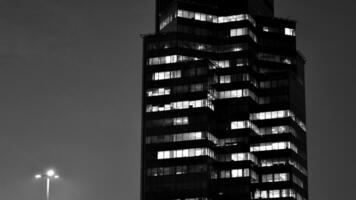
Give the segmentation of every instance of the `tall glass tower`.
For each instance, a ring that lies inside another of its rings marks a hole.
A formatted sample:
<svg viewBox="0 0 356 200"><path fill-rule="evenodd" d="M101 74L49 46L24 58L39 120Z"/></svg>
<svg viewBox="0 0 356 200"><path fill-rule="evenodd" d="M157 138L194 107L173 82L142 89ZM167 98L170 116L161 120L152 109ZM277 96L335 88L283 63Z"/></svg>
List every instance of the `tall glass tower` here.
<svg viewBox="0 0 356 200"><path fill-rule="evenodd" d="M144 36L143 75L142 142L142 173L141 196L142 200L239 200L262 199L289 199L308 200L305 95L304 66L305 60L296 49L296 21L274 17L274 0L156 0L156 33Z"/></svg>

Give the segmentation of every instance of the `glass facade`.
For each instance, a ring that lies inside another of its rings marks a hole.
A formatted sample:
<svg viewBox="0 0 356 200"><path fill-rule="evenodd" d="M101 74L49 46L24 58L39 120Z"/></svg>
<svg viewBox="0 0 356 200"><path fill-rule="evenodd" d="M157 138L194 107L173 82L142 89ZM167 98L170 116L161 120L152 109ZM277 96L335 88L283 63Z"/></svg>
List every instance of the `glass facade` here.
<svg viewBox="0 0 356 200"><path fill-rule="evenodd" d="M206 0L156 0L156 33L144 37L143 73L142 140L141 200L221 200L284 199L307 200L308 196L306 132L304 67L305 61L296 48L296 21L273 17L273 5L271 0L210 1Z"/></svg>

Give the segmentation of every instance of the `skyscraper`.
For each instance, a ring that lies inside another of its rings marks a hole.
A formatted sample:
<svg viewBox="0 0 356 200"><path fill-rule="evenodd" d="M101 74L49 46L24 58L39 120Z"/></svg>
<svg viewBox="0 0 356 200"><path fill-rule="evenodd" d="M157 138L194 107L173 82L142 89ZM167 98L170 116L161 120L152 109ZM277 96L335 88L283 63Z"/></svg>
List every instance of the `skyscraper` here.
<svg viewBox="0 0 356 200"><path fill-rule="evenodd" d="M289 199L304 200L308 199L305 101L304 58L296 49L296 21L274 17L274 0L156 0L156 33L144 36L143 76L142 161L142 179L141 194L142 200L238 200L261 199Z"/></svg>

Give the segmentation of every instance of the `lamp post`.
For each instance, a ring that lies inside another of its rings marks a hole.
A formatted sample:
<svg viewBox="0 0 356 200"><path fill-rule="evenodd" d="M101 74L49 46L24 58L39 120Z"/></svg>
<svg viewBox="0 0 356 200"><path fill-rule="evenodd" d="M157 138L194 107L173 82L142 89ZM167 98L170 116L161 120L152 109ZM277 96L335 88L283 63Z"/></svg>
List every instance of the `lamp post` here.
<svg viewBox="0 0 356 200"><path fill-rule="evenodd" d="M46 200L49 200L50 198L50 184L51 180L56 179L60 178L59 177L53 169L51 169L47 170L44 174L39 174L35 175L35 178L38 179L42 179L46 180Z"/></svg>

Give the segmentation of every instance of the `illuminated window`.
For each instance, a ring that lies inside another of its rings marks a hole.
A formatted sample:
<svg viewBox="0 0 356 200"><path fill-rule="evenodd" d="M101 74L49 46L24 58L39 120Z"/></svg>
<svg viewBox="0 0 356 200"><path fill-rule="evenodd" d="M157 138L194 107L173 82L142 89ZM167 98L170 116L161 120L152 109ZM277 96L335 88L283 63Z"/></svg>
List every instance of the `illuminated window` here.
<svg viewBox="0 0 356 200"><path fill-rule="evenodd" d="M195 148L193 149L185 149L179 150L163 151L159 151L157 154L157 159L161 160L162 159L169 159L180 158L195 157L204 156L208 156L212 158L215 158L215 155L213 151L207 148Z"/></svg>
<svg viewBox="0 0 356 200"><path fill-rule="evenodd" d="M237 29L231 29L230 33L230 37L234 37L239 36L248 35L249 29L247 28L239 28Z"/></svg>
<svg viewBox="0 0 356 200"><path fill-rule="evenodd" d="M147 90L147 96L151 97L154 96L159 96L170 95L171 91L171 89L169 88L153 88L155 89L151 89Z"/></svg>
<svg viewBox="0 0 356 200"><path fill-rule="evenodd" d="M281 198L286 198L290 197L298 200L306 200L300 194L296 193L294 189L281 189L277 190L275 189L273 190L261 190L263 191L257 190L255 191L253 197L254 195L254 199L264 199ZM299 196L299 199L298 198Z"/></svg>
<svg viewBox="0 0 356 200"><path fill-rule="evenodd" d="M274 174L263 174L262 177L262 181L263 183L270 182L283 182L288 181L290 180L290 176L289 173L276 173Z"/></svg>
<svg viewBox="0 0 356 200"><path fill-rule="evenodd" d="M231 29L230 32L230 37L236 37L241 36L248 35L256 42L257 42L257 38L255 34L250 30L247 28L238 28L236 29Z"/></svg>
<svg viewBox="0 0 356 200"><path fill-rule="evenodd" d="M220 177L218 178L225 179L232 178L249 177L250 175L250 169L233 169L229 170L221 170L220 173Z"/></svg>
<svg viewBox="0 0 356 200"><path fill-rule="evenodd" d="M250 147L250 151L253 152L268 151L279 150L290 149L297 153L298 153L298 149L297 148L293 143L289 142L275 142L273 143L265 143L255 144Z"/></svg>
<svg viewBox="0 0 356 200"><path fill-rule="evenodd" d="M251 122L249 121L234 121L236 122L231 122L231 128L232 130L239 129L243 129L250 128L251 126Z"/></svg>
<svg viewBox="0 0 356 200"><path fill-rule="evenodd" d="M258 163L258 160L256 156L251 153L234 153L232 154L231 155L231 161L251 161L255 163Z"/></svg>
<svg viewBox="0 0 356 200"><path fill-rule="evenodd" d="M289 28L285 28L285 35L291 36L295 36L296 34L295 33L295 29Z"/></svg>
<svg viewBox="0 0 356 200"><path fill-rule="evenodd" d="M173 118L173 125L177 126L180 125L185 125L189 124L189 122L188 117L179 117L177 118Z"/></svg>
<svg viewBox="0 0 356 200"><path fill-rule="evenodd" d="M230 63L229 60L223 60L221 61L212 61L213 65L214 63L215 68L228 68L230 67Z"/></svg>
<svg viewBox="0 0 356 200"><path fill-rule="evenodd" d="M306 126L302 121L298 119L292 111L288 110L281 110L279 111L271 111L267 112L255 113L250 114L250 120L264 120L275 119L286 118L290 117L291 119L297 123L302 130L306 131Z"/></svg>
<svg viewBox="0 0 356 200"><path fill-rule="evenodd" d="M280 198L280 190L270 190L269 193L269 198Z"/></svg>
<svg viewBox="0 0 356 200"><path fill-rule="evenodd" d="M213 110L214 110L214 107L211 101L206 99L202 99L204 100L183 101L179 102L173 102L168 104L158 105L147 105L146 108L146 112L159 112L166 111L177 110L193 108L198 108L207 107Z"/></svg>
<svg viewBox="0 0 356 200"><path fill-rule="evenodd" d="M250 97L254 99L255 100L257 98L256 95L249 90L247 89L237 89L239 90L222 91L217 92L217 98L220 99L238 98L246 97Z"/></svg>
<svg viewBox="0 0 356 200"><path fill-rule="evenodd" d="M165 143L176 142L187 141L202 140L206 139L213 142L213 143L217 143L218 142L217 138L210 133L208 132L191 132L189 133L181 133L169 135L168 135L148 136L146 139L146 143L148 144L161 143Z"/></svg>
<svg viewBox="0 0 356 200"><path fill-rule="evenodd" d="M157 72L152 74L152 80L156 81L160 80L164 80L173 79L181 78L181 71L179 70L175 70L177 71L173 71Z"/></svg>
<svg viewBox="0 0 356 200"><path fill-rule="evenodd" d="M240 21L246 20L250 22L255 26L256 26L256 22L255 21L250 15L246 14L235 15L227 16L220 16L212 15L204 13L190 11L184 10L179 9L177 12L177 16L182 18L191 19L199 21L201 21L213 23L226 23Z"/></svg>
<svg viewBox="0 0 356 200"><path fill-rule="evenodd" d="M283 110L279 111L274 111L266 112L256 113L250 114L250 119L253 120L266 120L271 119L284 118L291 117L293 115L291 111L287 110Z"/></svg>
<svg viewBox="0 0 356 200"><path fill-rule="evenodd" d="M186 56L178 55L172 55L168 56L159 57L149 58L148 61L148 65L153 65L170 64L179 62L183 62L199 60L199 58Z"/></svg>
<svg viewBox="0 0 356 200"><path fill-rule="evenodd" d="M224 76L220 76L219 79L220 84L232 83L231 82L231 75L226 75Z"/></svg>
<svg viewBox="0 0 356 200"><path fill-rule="evenodd" d="M241 169L233 169L232 171L231 169L231 174L232 176L230 177L234 178L239 177L243 177L243 170Z"/></svg>
<svg viewBox="0 0 356 200"><path fill-rule="evenodd" d="M267 191L261 191L261 198L268 198L268 194Z"/></svg>

